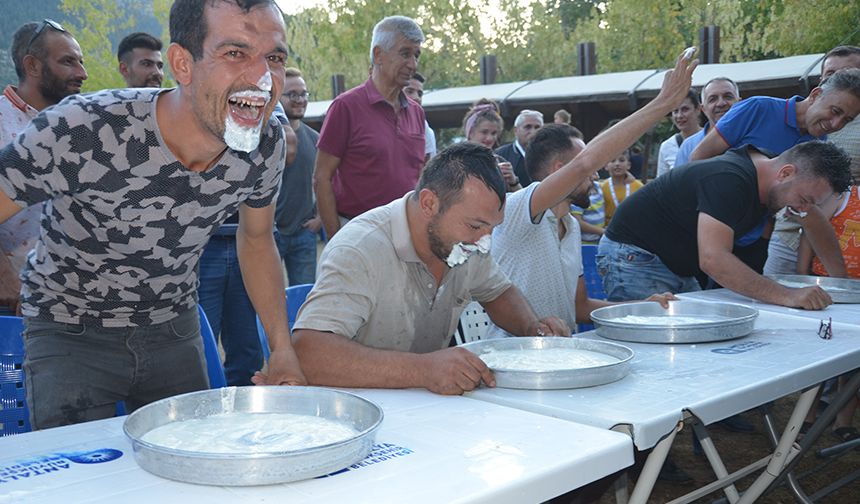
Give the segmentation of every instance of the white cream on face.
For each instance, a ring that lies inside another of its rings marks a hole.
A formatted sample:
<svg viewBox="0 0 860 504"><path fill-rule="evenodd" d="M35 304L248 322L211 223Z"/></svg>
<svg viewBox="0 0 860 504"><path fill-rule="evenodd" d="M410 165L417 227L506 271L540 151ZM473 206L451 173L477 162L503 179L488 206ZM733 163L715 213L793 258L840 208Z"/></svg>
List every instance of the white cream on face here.
<svg viewBox="0 0 860 504"><path fill-rule="evenodd" d="M451 253L446 259L446 263L452 268L465 262L469 257L475 253L488 254L491 247L491 235L488 234L483 236L474 244L459 242L453 245Z"/></svg>
<svg viewBox="0 0 860 504"><path fill-rule="evenodd" d="M264 115L261 110L259 119L253 127L249 127L238 124L232 117L232 113L228 113L225 120L224 141L227 146L234 150L245 152L250 152L257 148L259 144L263 122ZM254 91L250 90L240 91L231 95L230 99L241 100L246 99L260 104L261 109L266 106L271 98L270 90L271 88L271 76L267 71L258 83L258 88L261 81L264 85L267 79L269 89L260 91Z"/></svg>

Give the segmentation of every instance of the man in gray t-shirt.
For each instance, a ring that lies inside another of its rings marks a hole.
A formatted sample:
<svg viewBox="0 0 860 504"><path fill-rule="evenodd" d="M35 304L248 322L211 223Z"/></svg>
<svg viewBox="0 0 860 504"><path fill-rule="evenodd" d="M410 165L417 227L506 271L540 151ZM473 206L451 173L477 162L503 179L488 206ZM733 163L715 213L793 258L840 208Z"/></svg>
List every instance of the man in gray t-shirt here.
<svg viewBox="0 0 860 504"><path fill-rule="evenodd" d="M309 94L301 72L295 68L287 68L285 86L280 99L289 120L290 125L297 137L297 145L295 159L285 167L281 189L277 202L275 221L278 233L278 248L287 271L289 285L294 285L314 283L317 253L317 238L321 225L321 220L316 212L312 183L319 133L302 122L308 102Z"/></svg>
<svg viewBox="0 0 860 504"><path fill-rule="evenodd" d="M41 233L23 274L22 305L26 321L24 366L31 423L37 429L113 416L115 401L124 400L129 411L159 398L208 387L196 308L197 263L208 238L230 214L240 212L238 235L240 261L248 290L270 338L269 383L305 383L289 338L277 253L271 231L285 148L282 127L269 117L282 88L286 45L282 15L273 2L256 3L249 8L226 2L198 6L189 0L176 0L170 14L171 45L166 54L178 87L170 90L113 90L71 97L39 114L14 142L0 150L0 222L35 202L45 202Z"/></svg>

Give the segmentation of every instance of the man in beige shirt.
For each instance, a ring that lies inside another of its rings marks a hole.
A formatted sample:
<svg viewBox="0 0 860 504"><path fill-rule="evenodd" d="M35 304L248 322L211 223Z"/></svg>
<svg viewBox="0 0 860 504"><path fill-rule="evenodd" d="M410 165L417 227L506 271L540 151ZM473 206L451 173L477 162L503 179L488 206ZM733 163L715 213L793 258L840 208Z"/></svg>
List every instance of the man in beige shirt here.
<svg viewBox="0 0 860 504"><path fill-rule="evenodd" d="M495 385L493 375L482 361L465 349L447 347L463 308L474 299L481 303L495 324L516 335L570 335L570 329L555 316L539 320L519 290L513 286L488 253L490 232L504 217L505 184L491 151L476 144L462 142L439 153L427 166L415 191L387 205L368 212L350 222L328 244L320 260L317 283L299 313L293 332L295 346L308 382L317 385L380 388L422 387L441 394L459 394L477 387L482 380L489 386Z"/></svg>

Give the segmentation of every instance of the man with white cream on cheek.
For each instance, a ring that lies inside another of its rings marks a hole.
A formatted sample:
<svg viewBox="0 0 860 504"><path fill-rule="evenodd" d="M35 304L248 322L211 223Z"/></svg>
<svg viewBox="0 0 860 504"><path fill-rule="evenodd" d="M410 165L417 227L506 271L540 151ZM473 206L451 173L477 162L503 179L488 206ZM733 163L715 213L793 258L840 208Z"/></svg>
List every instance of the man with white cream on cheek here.
<svg viewBox="0 0 860 504"><path fill-rule="evenodd" d="M288 335L280 261L272 234L275 200L284 165L285 145L282 126L270 116L283 87L287 48L282 14L272 0L175 0L170 13L171 44L166 55L178 88L110 90L71 98L42 112L15 141L0 149L0 222L31 204L47 201L39 240L22 275L22 308L25 319L25 372L32 427L38 429L114 416L116 401L124 401L128 411L161 398L208 387L196 305L197 263L207 240L230 214L240 212L236 234L239 259L247 290L270 338L269 385L306 383Z"/></svg>
<svg viewBox="0 0 860 504"><path fill-rule="evenodd" d="M463 348L447 348L463 308L474 299L481 303L495 324L516 335L570 335L570 328L557 317L538 318L518 289L513 286L488 253L490 233L503 220L506 186L490 149L466 141L439 152L427 165L415 190L389 204L370 211L349 222L327 245L320 259L317 282L300 311L293 329L294 344L309 383L316 385L379 388L423 387L440 394L461 394L483 383L494 386L493 374L479 358Z"/></svg>

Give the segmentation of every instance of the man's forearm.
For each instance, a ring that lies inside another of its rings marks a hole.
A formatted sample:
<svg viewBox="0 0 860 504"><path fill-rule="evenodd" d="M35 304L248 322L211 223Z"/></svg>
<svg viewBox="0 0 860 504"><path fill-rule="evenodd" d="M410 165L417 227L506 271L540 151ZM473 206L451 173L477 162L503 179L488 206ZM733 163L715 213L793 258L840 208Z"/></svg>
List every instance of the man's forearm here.
<svg viewBox="0 0 860 504"><path fill-rule="evenodd" d="M250 299L266 331L270 348L274 351L284 345L290 344L285 305L285 290L280 260L272 234L254 239L246 237L240 230L237 234L237 251L244 284Z"/></svg>
<svg viewBox="0 0 860 504"><path fill-rule="evenodd" d="M539 320L528 302L522 294L515 286L511 286L493 301L481 303L493 323L509 333L520 336L535 336L530 333L537 327Z"/></svg>
<svg viewBox="0 0 860 504"><path fill-rule="evenodd" d="M789 289L757 273L731 253L722 252L706 255L700 259L702 270L722 286L745 296L770 304L789 305Z"/></svg>
<svg viewBox="0 0 860 504"><path fill-rule="evenodd" d="M330 179L323 178L315 181L314 187L316 196L318 213L328 238L331 239L340 228L340 222L336 207L336 201Z"/></svg>
<svg viewBox="0 0 860 504"><path fill-rule="evenodd" d="M0 305L11 307L16 307L19 301L21 284L19 278L19 272L14 269L9 258L4 251L0 248Z"/></svg>
<svg viewBox="0 0 860 504"><path fill-rule="evenodd" d="M831 277L847 278L848 274L840 247L839 241L832 226L823 213L811 208L807 215L802 220L803 232L805 237L815 254Z"/></svg>
<svg viewBox="0 0 860 504"><path fill-rule="evenodd" d="M422 356L411 353L370 348L337 334L304 329L297 329L294 335L294 346L308 382L313 385L366 388L399 388L424 387L421 369Z"/></svg>

